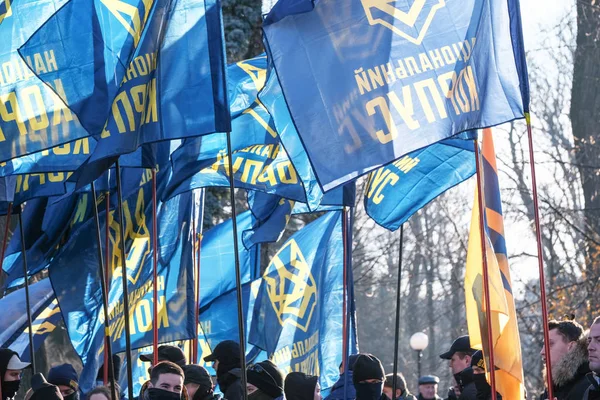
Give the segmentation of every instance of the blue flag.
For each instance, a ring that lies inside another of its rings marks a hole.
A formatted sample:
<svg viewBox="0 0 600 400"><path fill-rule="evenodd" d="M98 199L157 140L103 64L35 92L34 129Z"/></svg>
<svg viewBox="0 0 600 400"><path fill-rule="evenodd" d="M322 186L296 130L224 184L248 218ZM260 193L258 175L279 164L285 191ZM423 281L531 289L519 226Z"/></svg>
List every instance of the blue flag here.
<svg viewBox="0 0 600 400"><path fill-rule="evenodd" d="M367 214L377 223L387 229L395 231L417 211L442 193L469 178L475 173L474 141L457 139L448 139L411 153L388 165L371 172L365 190L364 204Z"/></svg>
<svg viewBox="0 0 600 400"><path fill-rule="evenodd" d="M0 307L3 311L3 316L0 320L0 347L9 348L18 353L22 361L30 362L30 350L29 333L26 308L25 288L21 288L0 299ZM29 297L31 308L34 351L36 351L49 334L53 332L62 319L58 305L49 279L45 279L30 286L29 291Z"/></svg>
<svg viewBox="0 0 600 400"><path fill-rule="evenodd" d="M81 380L92 383L102 362L102 352L104 333L104 320L101 291L98 274L97 244L95 222L90 220L76 232L50 264L50 275L71 340L84 365ZM191 193L158 204L158 262L158 314L159 342L192 338L194 334L194 301L191 216ZM152 344L152 269L151 228L152 224L151 181L146 180L139 183L139 190L124 200L126 265L129 291L131 341L133 349ZM109 315L113 352L125 351L125 343L121 269L122 255L119 249L120 237L119 233L120 226L114 218L114 210L109 215L110 239L110 257L105 264L110 272ZM102 225L106 224L106 215L103 211L100 216ZM73 260L81 261L77 268L73 268ZM92 387L81 387L84 394Z"/></svg>
<svg viewBox="0 0 600 400"><path fill-rule="evenodd" d="M256 243L265 243L278 241L285 229L294 209L295 202L278 196L256 191L250 191L248 194L248 201L249 207L254 217L254 222L252 228L243 232L243 243L246 249L251 249Z"/></svg>
<svg viewBox="0 0 600 400"><path fill-rule="evenodd" d="M69 97L65 95L64 89L68 82L59 78L47 81L47 85L35 76L58 69L57 56L52 49L34 51L21 58L17 49L34 34L67 0L12 0L3 2L0 6L0 61L0 73L0 162L64 144L89 135L79 124L76 118L63 101L68 101Z"/></svg>
<svg viewBox="0 0 600 400"><path fill-rule="evenodd" d="M297 232L283 244L268 266L263 275L261 284L254 307L254 313L249 339L251 343L267 351L270 358L286 372L299 371L309 374L320 376L321 386L326 389L332 387L339 375L338 367L342 361L343 313L343 248L341 212L329 212Z"/></svg>
<svg viewBox="0 0 600 400"><path fill-rule="evenodd" d="M504 1L469 0L460 2L437 0L401 1L377 0L281 0L266 18L263 27L266 45L298 134L321 186L327 191L413 151L467 130L490 126L522 118L527 110L527 79L520 27L518 0ZM272 113L276 123L279 115Z"/></svg>

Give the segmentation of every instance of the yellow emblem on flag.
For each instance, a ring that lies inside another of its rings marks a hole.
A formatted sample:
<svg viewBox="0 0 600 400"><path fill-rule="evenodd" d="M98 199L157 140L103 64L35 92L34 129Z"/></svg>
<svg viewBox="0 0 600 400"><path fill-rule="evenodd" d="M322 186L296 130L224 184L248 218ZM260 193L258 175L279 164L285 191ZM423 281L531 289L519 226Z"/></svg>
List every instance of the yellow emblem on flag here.
<svg viewBox="0 0 600 400"><path fill-rule="evenodd" d="M268 296L279 321L282 326L287 323L305 332L308 330L314 310L317 304L317 287L309 266L296 241L292 239L274 256L263 278L266 284Z"/></svg>
<svg viewBox="0 0 600 400"><path fill-rule="evenodd" d="M11 4L12 0L3 0L5 1L0 0L0 24L6 17L10 17L12 14ZM2 3L4 3L4 7L3 8Z"/></svg>
<svg viewBox="0 0 600 400"><path fill-rule="evenodd" d="M361 0L364 9L370 25L381 25L391 30L395 33L406 39L410 42L417 45L421 44L428 30L437 11L445 6L445 0L414 0L408 9L404 10L398 8L395 0ZM392 21L384 19L385 15L394 17Z"/></svg>

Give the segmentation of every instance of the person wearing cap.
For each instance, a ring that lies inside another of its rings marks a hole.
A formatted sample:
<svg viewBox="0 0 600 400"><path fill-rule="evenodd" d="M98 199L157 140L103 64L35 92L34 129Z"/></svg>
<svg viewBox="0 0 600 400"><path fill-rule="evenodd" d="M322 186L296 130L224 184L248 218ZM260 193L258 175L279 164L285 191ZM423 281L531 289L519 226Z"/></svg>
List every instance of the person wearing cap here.
<svg viewBox="0 0 600 400"><path fill-rule="evenodd" d="M198 365L189 364L183 367L184 375L184 384L187 390L188 395L191 400L213 400L215 397L213 384L210 375L206 369Z"/></svg>
<svg viewBox="0 0 600 400"><path fill-rule="evenodd" d="M71 364L63 364L51 368L48 374L48 381L49 383L58 387L62 395L65 400L79 400L79 390L78 375L74 368Z"/></svg>
<svg viewBox="0 0 600 400"><path fill-rule="evenodd" d="M394 378L394 374L387 374L384 384L383 393L388 400L393 400L393 392L394 380L395 380L396 391L395 398L397 400L417 400L409 391L406 386L406 381L404 377L401 373L397 373L395 379Z"/></svg>
<svg viewBox="0 0 600 400"><path fill-rule="evenodd" d="M353 383L353 366L355 361L358 356L357 354L349 355L348 364L348 368L344 368L343 362L340 364L339 369L340 373L340 377L337 382L333 386L329 395L325 400L354 400L356 396L355 389Z"/></svg>
<svg viewBox="0 0 600 400"><path fill-rule="evenodd" d="M473 380L477 389L477 400L492 400L492 392L491 387L487 381L486 374L485 363L482 351L478 350L473 354L471 362L471 367L473 370ZM498 392L497 395L497 399L500 400L502 398Z"/></svg>
<svg viewBox="0 0 600 400"><path fill-rule="evenodd" d="M469 335L458 337L452 344L450 350L440 355L440 358L449 360L449 364L460 391L459 400L476 400L477 390L473 381L473 371L471 367L471 363L472 355L476 350L472 348L471 349Z"/></svg>
<svg viewBox="0 0 600 400"><path fill-rule="evenodd" d="M2 400L6 400L13 399L19 389L21 381L21 374L23 369L29 367L30 363L26 363L21 361L17 353L9 349L2 348L0 351L0 385L2 396Z"/></svg>
<svg viewBox="0 0 600 400"><path fill-rule="evenodd" d="M385 377L385 371L379 359L371 354L360 353L358 356L353 366L353 382L356 392L356 400L386 400L386 398L383 394L383 389Z"/></svg>
<svg viewBox="0 0 600 400"><path fill-rule="evenodd" d="M255 364L247 368L247 383L248 399L255 400L273 400L282 397L283 393L283 384L284 382L283 375L276 365L268 360L266 360Z"/></svg>
<svg viewBox="0 0 600 400"><path fill-rule="evenodd" d="M286 376L284 384L285 400L322 400L321 391L317 376L307 375L301 372L291 372Z"/></svg>
<svg viewBox="0 0 600 400"><path fill-rule="evenodd" d="M167 361L174 363L181 367L185 366L187 364L187 360L183 351L179 347L170 345L162 345L158 347L158 362ZM153 363L154 356L153 352L149 354L143 354L139 357L141 361Z"/></svg>
<svg viewBox="0 0 600 400"><path fill-rule="evenodd" d="M228 340L219 343L214 349L212 353L204 358L204 362L213 362L213 368L216 372L217 376L217 383L226 400L241 400L244 396L244 389L241 383L241 372L240 347L238 343L232 340Z"/></svg>
<svg viewBox="0 0 600 400"><path fill-rule="evenodd" d="M439 379L437 376L431 375L426 375L419 378L418 382L419 394L417 400L442 400L437 394Z"/></svg>
<svg viewBox="0 0 600 400"><path fill-rule="evenodd" d="M64 399L58 386L49 383L41 373L37 373L32 377L31 381L32 391L30 399L33 400L62 400Z"/></svg>

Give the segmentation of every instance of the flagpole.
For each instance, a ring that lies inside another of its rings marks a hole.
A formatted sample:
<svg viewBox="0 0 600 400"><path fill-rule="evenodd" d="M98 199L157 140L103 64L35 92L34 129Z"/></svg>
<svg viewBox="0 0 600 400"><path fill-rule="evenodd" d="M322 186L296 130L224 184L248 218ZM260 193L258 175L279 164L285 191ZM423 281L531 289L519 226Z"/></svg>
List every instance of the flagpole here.
<svg viewBox="0 0 600 400"><path fill-rule="evenodd" d="M125 239L124 230L125 232L125 221L123 207L121 177L120 164L117 158L116 165L116 177L118 204L118 210L120 222L119 227L120 242L122 286L123 298L123 312L125 328L126 359L127 365L126 369L128 386L128 398L133 400L133 383L132 368L130 326L130 317L127 269L126 264Z"/></svg>
<svg viewBox="0 0 600 400"><path fill-rule="evenodd" d="M344 390L344 398L347 399L347 375L346 373L348 361L348 348L349 350L348 341L348 305L347 298L348 290L347 286L348 270L348 231L347 210L345 206L342 209L342 229L343 251L343 337L342 344L343 348L342 357L342 369L345 373Z"/></svg>
<svg viewBox="0 0 600 400"><path fill-rule="evenodd" d="M112 364L112 345L110 337L108 303L108 294L107 285L105 277L105 269L102 248L102 239L99 215L97 205L97 201L95 183L92 181L91 185L93 201L93 208L97 237L99 267L99 271L102 294L105 332L104 367L105 375L108 370L111 371L111 395L113 400L118 400L115 390L116 390L114 368ZM107 382L107 376L106 374L103 379ZM107 225L108 223L108 214L107 216Z"/></svg>
<svg viewBox="0 0 600 400"><path fill-rule="evenodd" d="M152 213L153 217L152 228L153 266L153 365L158 364L158 290L158 286L157 282L158 278L158 243L157 212L157 191L156 172L156 168L152 168Z"/></svg>
<svg viewBox="0 0 600 400"><path fill-rule="evenodd" d="M106 216L105 239L105 259L107 264L105 268L104 275L104 279L107 284L106 288L107 298L110 291L110 283L109 278L108 267L110 256L110 192L108 189L105 193L106 204L106 208L105 212ZM104 375L104 384L106 385L108 382L108 375L109 367L108 362L107 355L105 352ZM112 368L114 374L114 365ZM109 338L106 338L107 343ZM110 180L108 181L109 185L110 185ZM116 398L113 400L117 400ZM111 361L112 364L112 358Z"/></svg>
<svg viewBox="0 0 600 400"><path fill-rule="evenodd" d="M401 298L401 283L403 259L403 231L404 223L400 227L399 250L398 273L397 285L396 300L395 330L394 351L393 373L392 388L392 400L396 399L397 380L396 378L398 371L398 363L399 341L400 314Z"/></svg>
<svg viewBox="0 0 600 400"><path fill-rule="evenodd" d="M546 359L545 367L546 367L548 398L553 400L553 387L552 376L551 357L549 345L549 325L547 306L546 283L544 269L543 253L539 210L536 175L535 165L534 148L532 133L531 117L529 111L525 115L528 135L529 153L531 173L534 210L534 220L535 220L539 275L543 326L545 359Z"/></svg>
<svg viewBox="0 0 600 400"><path fill-rule="evenodd" d="M198 341L200 317L199 315L201 280L201 249L203 233L204 205L204 189L201 189L201 201L198 212L199 212L198 220L199 224L199 232L197 238L197 253L196 257L197 267L196 297L195 306L195 339L194 348L195 352L194 357L194 362L199 364L198 351Z"/></svg>
<svg viewBox="0 0 600 400"><path fill-rule="evenodd" d="M5 227L3 240L1 252L0 265L0 271L1 273L3 267L4 259L6 248L8 241L9 228L10 224L10 220L12 213L13 206L13 202L9 202L8 205L6 217L5 221Z"/></svg>
<svg viewBox="0 0 600 400"><path fill-rule="evenodd" d="M196 268L196 222L195 211L196 193L197 192L193 191L193 205L191 209L191 217L192 239L192 256L193 270L194 292L194 319L195 323L194 328L194 338L192 338L188 353L190 363L195 363L196 358L197 354L198 330L197 325L198 321L197 316L197 311L198 305L196 301L198 297L198 280Z"/></svg>
<svg viewBox="0 0 600 400"><path fill-rule="evenodd" d="M246 387L247 383L245 347L245 334L243 314L243 304L241 282L241 276L237 227L235 199L235 190L233 165L232 156L231 132L227 131L227 145L229 176L230 196L232 219L235 263L237 300L238 316L238 332L240 343L241 377L241 382L243 390L243 399L248 400L248 395Z"/></svg>
<svg viewBox="0 0 600 400"><path fill-rule="evenodd" d="M481 158L478 141L474 140L474 145L476 162L478 200L479 214L480 236L483 266L483 277L485 306L486 310L487 335L489 359L489 365L486 366L490 374L490 384L492 392L491 395L492 400L497 400L494 352L492 331L491 310L489 276L486 248L486 240L484 215L485 209L483 196L482 183Z"/></svg>
<svg viewBox="0 0 600 400"><path fill-rule="evenodd" d="M23 228L22 217L22 212L23 208L21 205L18 215L20 231L21 243L21 248L23 263L23 270L25 285L26 306L28 326L28 331L31 363L33 374L37 373L36 372L34 354L34 348L32 326L31 306L30 305L29 289L28 274L27 257L25 241L25 236Z"/></svg>

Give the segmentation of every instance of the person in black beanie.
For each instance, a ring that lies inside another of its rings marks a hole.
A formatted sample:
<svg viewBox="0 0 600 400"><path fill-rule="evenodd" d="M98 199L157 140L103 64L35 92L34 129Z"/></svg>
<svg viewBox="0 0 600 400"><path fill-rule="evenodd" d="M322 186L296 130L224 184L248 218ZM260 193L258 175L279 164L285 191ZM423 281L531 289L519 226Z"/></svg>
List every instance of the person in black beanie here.
<svg viewBox="0 0 600 400"><path fill-rule="evenodd" d="M44 377L41 373L37 373L32 377L31 384L33 392L29 400L64 400L58 387L55 385L48 383Z"/></svg>
<svg viewBox="0 0 600 400"><path fill-rule="evenodd" d="M4 349L0 349L0 387L2 395L2 400L10 400L15 396L19 389L21 381L21 373L23 369L29 367L30 363L25 363L21 361L17 353L9 349Z"/></svg>
<svg viewBox="0 0 600 400"><path fill-rule="evenodd" d="M79 400L79 392L78 375L74 368L71 364L63 364L51 368L48 374L48 381L49 383L58 387L62 395L65 400Z"/></svg>
<svg viewBox="0 0 600 400"><path fill-rule="evenodd" d="M285 397L286 400L322 400L320 386L318 382L318 377L316 376L307 375L301 372L291 372L286 376L284 385Z"/></svg>
<svg viewBox="0 0 600 400"><path fill-rule="evenodd" d="M212 353L204 358L204 362L213 362L213 367L217 374L217 381L220 389L223 394L225 399L230 400L242 400L244 391L241 382L241 372L240 347L238 343L232 340L228 340L219 343L214 349Z"/></svg>
<svg viewBox="0 0 600 400"><path fill-rule="evenodd" d="M376 400L385 399L383 392L383 388L385 377L385 371L379 359L371 354L359 354L353 366L353 381L356 391L356 400Z"/></svg>
<svg viewBox="0 0 600 400"><path fill-rule="evenodd" d="M476 400L492 400L492 390L490 384L487 382L485 366L485 360L484 362L482 351L478 349L472 356L471 363L471 367L473 371L473 381L477 389ZM501 395L497 392L497 399L500 400L502 399Z"/></svg>
<svg viewBox="0 0 600 400"><path fill-rule="evenodd" d="M184 375L184 384L187 390L188 395L191 400L210 400L214 399L213 384L210 375L206 369L198 365L189 364L183 367Z"/></svg>
<svg viewBox="0 0 600 400"><path fill-rule="evenodd" d="M283 375L276 365L268 360L266 360L253 365L247 368L247 378L248 400L273 400L283 396Z"/></svg>

